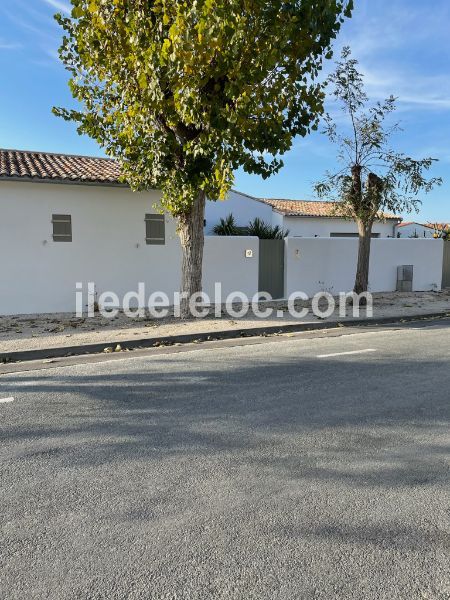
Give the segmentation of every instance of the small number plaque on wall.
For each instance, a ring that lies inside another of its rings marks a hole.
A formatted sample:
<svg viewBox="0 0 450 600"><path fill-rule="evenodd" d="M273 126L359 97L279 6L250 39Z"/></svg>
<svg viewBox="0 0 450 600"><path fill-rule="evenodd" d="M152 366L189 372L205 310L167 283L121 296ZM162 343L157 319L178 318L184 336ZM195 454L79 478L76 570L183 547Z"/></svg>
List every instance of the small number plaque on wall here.
<svg viewBox="0 0 450 600"><path fill-rule="evenodd" d="M248 258L253 258L253 250L251 249L246 249L245 252L245 257Z"/></svg>

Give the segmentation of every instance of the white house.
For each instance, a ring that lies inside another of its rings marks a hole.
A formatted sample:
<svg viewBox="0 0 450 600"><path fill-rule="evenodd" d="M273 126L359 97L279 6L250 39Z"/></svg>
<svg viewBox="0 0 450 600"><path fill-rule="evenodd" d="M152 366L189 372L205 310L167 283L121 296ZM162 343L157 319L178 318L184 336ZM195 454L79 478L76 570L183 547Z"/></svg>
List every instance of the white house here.
<svg viewBox="0 0 450 600"><path fill-rule="evenodd" d="M278 225L289 232L290 237L358 237L357 224L351 220L336 216L335 204L330 202L258 198L233 190L224 201L209 202L206 211L206 221L207 233L211 234L215 225L222 219L232 213L237 226L244 227L252 220L257 217L272 225ZM401 222L401 218L393 215L384 215L384 218L376 222L373 228L373 237L386 238L395 238L395 228Z"/></svg>
<svg viewBox="0 0 450 600"><path fill-rule="evenodd" d="M172 300L180 285L181 248L174 220L159 210L160 191L134 193L119 181L118 163L108 159L0 149L0 314L74 312L76 305L77 283L94 282L98 299L107 292L114 292L121 300L128 292L137 292L140 282L145 285L145 298L136 300L139 305L148 305L151 293L163 292ZM326 208L316 203L257 199L232 191L225 202L208 202L205 227L207 234L222 215L233 213L239 224L244 225L257 216L268 222L280 224L291 231L291 237L284 241L284 259L276 273L282 280L281 295L297 290L313 294L322 290L349 291L355 275L358 240L353 238L355 223L327 216ZM257 238L246 236L229 237L206 235L203 268L203 289L213 300L224 301L231 292L241 292L251 299L258 291L271 291L261 283L261 266L264 253ZM388 239L394 221L390 221L377 223L375 231L380 237L374 240L371 257L370 290L375 291L392 291L396 289L397 266L414 265L414 290L440 289L442 279L443 240ZM220 283L222 290L219 298L215 297L216 283Z"/></svg>
<svg viewBox="0 0 450 600"><path fill-rule="evenodd" d="M152 292L162 291L172 299L180 284L181 249L174 220L157 209L161 192L155 191L136 193L118 182L119 170L116 162L108 159L43 153L0 150L0 315L43 312L70 312L75 310L76 283L95 282L97 295L111 290L121 298L130 291L137 290L139 281L145 284L147 298ZM207 237L205 244L204 273L204 289L213 299L215 281L221 281L223 298L232 291L241 290L251 298L258 290L258 239L249 237L235 238Z"/></svg>
<svg viewBox="0 0 450 600"><path fill-rule="evenodd" d="M401 238L435 238L437 231L444 231L450 229L450 224L446 223L438 223L434 224L430 223L423 224L415 222L404 222L398 224L396 227L396 237Z"/></svg>

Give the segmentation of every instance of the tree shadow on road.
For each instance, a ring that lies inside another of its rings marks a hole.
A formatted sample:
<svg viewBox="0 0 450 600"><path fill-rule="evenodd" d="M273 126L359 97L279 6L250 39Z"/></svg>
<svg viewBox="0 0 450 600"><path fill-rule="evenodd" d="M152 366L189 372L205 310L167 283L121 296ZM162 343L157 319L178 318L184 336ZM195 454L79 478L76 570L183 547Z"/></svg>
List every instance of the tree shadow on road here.
<svg viewBox="0 0 450 600"><path fill-rule="evenodd" d="M431 382L440 380L447 362L378 361L364 364L345 361L319 361L305 358L263 361L223 369L214 360L205 368L200 360L194 360L186 370L186 356L161 357L144 365L139 361L126 370L117 362L114 373L79 374L62 370L21 376L19 391L23 407L18 418L4 421L2 437L3 453L19 444L20 449L13 452L15 460L34 458L38 461L56 461L62 466L85 464L91 466L137 460L157 461L178 456L185 459L224 454L243 464L254 467L260 464L286 478L338 480L349 485L416 486L447 477L448 431L450 404L446 393L436 393ZM364 390L356 387L356 381L364 382Z"/></svg>

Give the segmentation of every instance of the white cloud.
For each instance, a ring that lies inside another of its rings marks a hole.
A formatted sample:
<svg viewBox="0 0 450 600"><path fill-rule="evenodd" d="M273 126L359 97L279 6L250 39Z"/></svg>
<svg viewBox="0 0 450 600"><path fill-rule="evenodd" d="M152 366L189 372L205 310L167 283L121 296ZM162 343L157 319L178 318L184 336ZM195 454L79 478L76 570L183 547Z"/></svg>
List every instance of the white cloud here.
<svg viewBox="0 0 450 600"><path fill-rule="evenodd" d="M335 59L343 45L350 45L354 58L360 61L360 70L363 74L368 94L371 99L383 99L391 95L398 97L398 110L420 110L446 111L450 109L450 79L444 66L450 59L450 47L448 43L448 24L450 17L450 2L436 2L432 10L427 3L413 3L409 0L378 0L377 10L374 11L373 0L360 0L356 5L353 18L346 22L335 46Z"/></svg>
<svg viewBox="0 0 450 600"><path fill-rule="evenodd" d="M66 13L70 14L71 10L71 6L65 2L61 0L43 0L44 2L50 6L58 11Z"/></svg>
<svg viewBox="0 0 450 600"><path fill-rule="evenodd" d="M4 41L0 39L0 50L15 50L20 49L24 46L23 45L19 43L9 42Z"/></svg>
<svg viewBox="0 0 450 600"><path fill-rule="evenodd" d="M350 45L356 58L363 59L379 60L385 55L392 55L392 51L404 48L410 50L419 45L438 45L440 41L446 41L448 37L448 21L450 17L450 5L444 2L435 4L432 9L428 3L414 4L409 0L378 0L378 8L374 11L373 0L361 0L356 5L352 19L347 21L341 34L338 38L338 45Z"/></svg>
<svg viewBox="0 0 450 600"><path fill-rule="evenodd" d="M362 67L366 87L370 97L377 99L382 99L392 95L398 98L399 106L414 108L421 108L440 110L450 110L450 77L446 75L425 75L399 68L393 68L386 65L380 71L366 67Z"/></svg>

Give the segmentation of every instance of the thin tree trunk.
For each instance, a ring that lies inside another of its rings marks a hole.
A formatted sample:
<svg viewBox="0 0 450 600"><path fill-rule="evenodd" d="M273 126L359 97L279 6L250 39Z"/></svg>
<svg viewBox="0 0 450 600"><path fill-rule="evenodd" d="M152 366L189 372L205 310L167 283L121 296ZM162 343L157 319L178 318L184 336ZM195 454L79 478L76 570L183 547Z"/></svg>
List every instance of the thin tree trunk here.
<svg viewBox="0 0 450 600"><path fill-rule="evenodd" d="M369 269L371 243L372 223L365 223L359 219L357 219L359 235L358 257L356 277L355 279L354 292L357 294L368 291Z"/></svg>
<svg viewBox="0 0 450 600"><path fill-rule="evenodd" d="M204 241L204 226L205 204L206 198L204 192L200 192L195 201L190 212L179 217L178 220L178 230L181 242L183 254L182 261L181 299L180 314L185 320L191 316L189 308L189 301L192 295L202 291L202 272Z"/></svg>

